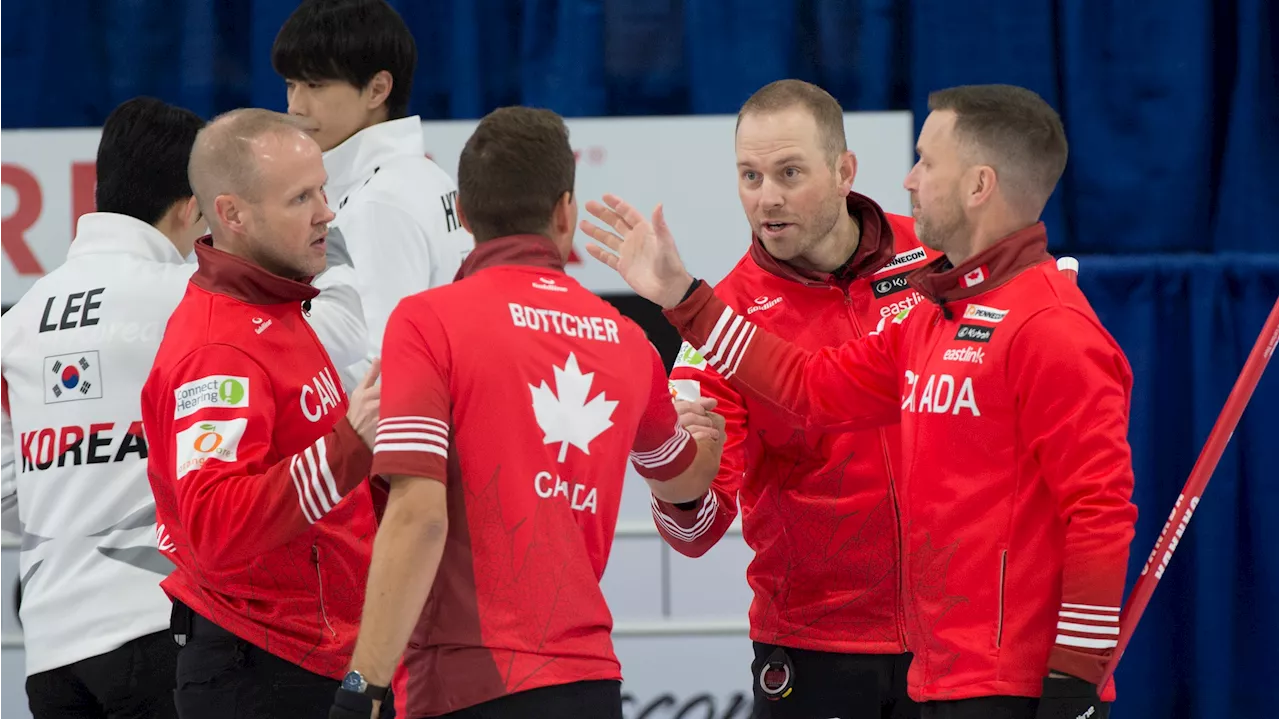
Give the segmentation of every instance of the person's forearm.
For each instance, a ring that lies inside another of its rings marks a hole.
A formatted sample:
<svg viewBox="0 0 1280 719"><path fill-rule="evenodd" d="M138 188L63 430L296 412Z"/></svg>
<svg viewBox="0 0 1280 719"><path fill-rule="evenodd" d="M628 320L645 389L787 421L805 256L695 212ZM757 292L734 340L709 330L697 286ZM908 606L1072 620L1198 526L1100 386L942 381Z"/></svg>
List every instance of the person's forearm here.
<svg viewBox="0 0 1280 719"><path fill-rule="evenodd" d="M694 459L686 470L672 479L665 481L647 479L652 494L659 499L674 504L678 504L701 500L709 490L719 470L722 444L702 436L697 439L697 452Z"/></svg>
<svg viewBox="0 0 1280 719"><path fill-rule="evenodd" d="M388 686L427 599L442 557L448 527L443 498L443 485L431 479L405 477L393 482L386 510L375 540L360 630L352 661L352 668L360 672L372 685ZM437 491L440 499L434 502L431 495Z"/></svg>

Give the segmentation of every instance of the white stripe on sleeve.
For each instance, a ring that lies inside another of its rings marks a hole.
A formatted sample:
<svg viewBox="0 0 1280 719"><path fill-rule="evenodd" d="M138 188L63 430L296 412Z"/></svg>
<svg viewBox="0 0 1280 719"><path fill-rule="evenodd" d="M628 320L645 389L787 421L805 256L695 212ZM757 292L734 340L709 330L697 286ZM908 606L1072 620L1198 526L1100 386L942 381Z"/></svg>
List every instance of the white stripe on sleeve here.
<svg viewBox="0 0 1280 719"><path fill-rule="evenodd" d="M690 544L707 532L713 524L718 513L718 500L715 492L710 491L704 498L696 516L695 522L687 529L682 527L674 520L665 514L655 498L651 496L651 507L654 516L666 533L673 538Z"/></svg>
<svg viewBox="0 0 1280 719"><path fill-rule="evenodd" d="M641 453L631 452L630 457L637 464L648 469L652 469L664 466L674 460L687 445L691 438L690 433L683 427L677 425L675 433L665 442L656 449Z"/></svg>
<svg viewBox="0 0 1280 719"><path fill-rule="evenodd" d="M418 452L434 454L447 458L449 445L449 425L439 419L423 416L402 416L385 418L379 421L374 444L374 453L387 452Z"/></svg>
<svg viewBox="0 0 1280 719"><path fill-rule="evenodd" d="M298 459L295 455L290 462L290 472L293 484L298 495L301 510L304 517L309 524L314 524L317 513L313 504L311 508L307 507L310 501L308 494L304 489L304 483L299 474L299 466Z"/></svg>
<svg viewBox="0 0 1280 719"><path fill-rule="evenodd" d="M1089 649L1110 649L1117 646L1120 632L1119 624L1121 608L1117 606L1071 603L1064 602L1059 613L1057 644L1066 647Z"/></svg>
<svg viewBox="0 0 1280 719"><path fill-rule="evenodd" d="M291 474L300 498L304 505L304 513L309 523L315 523L323 514L312 496L312 486L304 463L300 454L293 457L290 464Z"/></svg>

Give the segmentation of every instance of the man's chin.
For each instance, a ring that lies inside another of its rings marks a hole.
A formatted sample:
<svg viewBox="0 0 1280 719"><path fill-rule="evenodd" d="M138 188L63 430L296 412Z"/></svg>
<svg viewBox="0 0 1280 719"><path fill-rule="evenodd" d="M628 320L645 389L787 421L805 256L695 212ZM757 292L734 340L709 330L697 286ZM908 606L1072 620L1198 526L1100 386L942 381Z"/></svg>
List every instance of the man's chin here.
<svg viewBox="0 0 1280 719"><path fill-rule="evenodd" d="M779 261L786 262L793 260L799 253L799 243L792 240L781 240L761 238L761 242L768 254Z"/></svg>

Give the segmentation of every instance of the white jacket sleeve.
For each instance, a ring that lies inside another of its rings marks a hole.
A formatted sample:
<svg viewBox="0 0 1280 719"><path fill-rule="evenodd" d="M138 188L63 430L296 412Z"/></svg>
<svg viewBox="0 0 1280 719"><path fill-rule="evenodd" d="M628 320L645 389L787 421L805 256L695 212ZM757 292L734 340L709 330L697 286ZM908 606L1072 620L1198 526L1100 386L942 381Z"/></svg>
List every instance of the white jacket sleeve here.
<svg viewBox="0 0 1280 719"><path fill-rule="evenodd" d="M358 290L357 279L341 233L335 229L330 232L327 245L329 267L313 280L312 284L321 293L311 301L308 319L319 340L342 376L344 388L350 391L358 377L353 379L340 369L365 362L369 354L370 345L361 298Z"/></svg>

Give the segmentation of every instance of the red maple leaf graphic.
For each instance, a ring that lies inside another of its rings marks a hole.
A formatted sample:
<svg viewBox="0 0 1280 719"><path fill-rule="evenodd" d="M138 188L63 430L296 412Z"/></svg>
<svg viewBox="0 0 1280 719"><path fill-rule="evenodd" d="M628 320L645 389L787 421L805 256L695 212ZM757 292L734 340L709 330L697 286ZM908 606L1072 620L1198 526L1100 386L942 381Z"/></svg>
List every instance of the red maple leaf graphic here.
<svg viewBox="0 0 1280 719"><path fill-rule="evenodd" d="M913 548L908 561L910 576L908 601L904 602L909 633L914 634L913 651L920 657L926 683L932 683L949 674L960 655L942 643L934 632L937 626L955 606L969 602L967 597L948 593L946 586L949 574L949 565L959 545L958 540L942 547L934 547L931 534L925 533L923 542Z"/></svg>
<svg viewBox="0 0 1280 719"><path fill-rule="evenodd" d="M508 687L513 692L556 660L536 654L551 637L562 636L572 620L572 601L584 592L584 579L598 586L590 567L575 559L582 554L580 535L564 531L564 523L556 521L555 513L571 511L565 503L554 501L536 501L531 516L515 518L504 507L500 468L483 486L467 486L467 503L471 520L477 598L485 612L499 617L520 616L515 635L503 638L522 650L493 650L494 657Z"/></svg>

